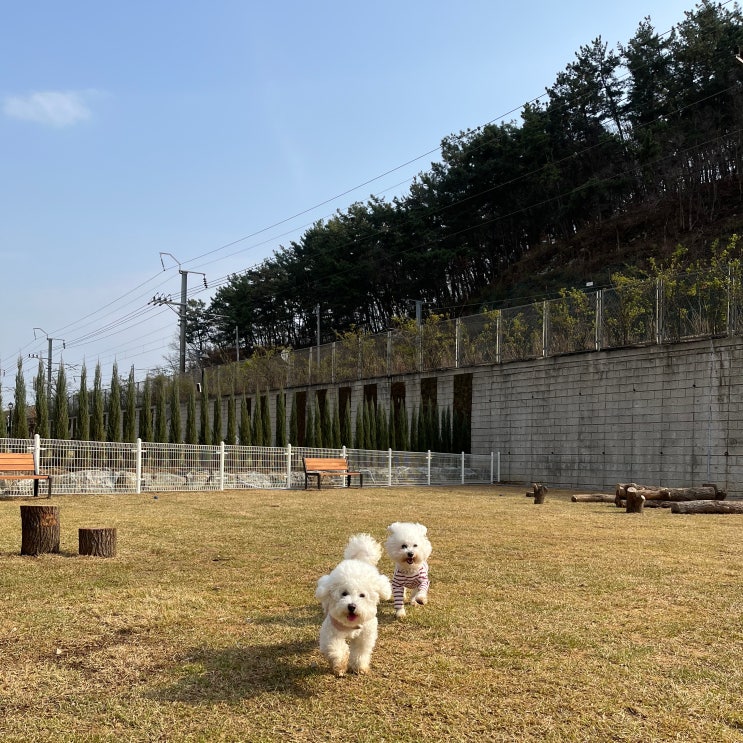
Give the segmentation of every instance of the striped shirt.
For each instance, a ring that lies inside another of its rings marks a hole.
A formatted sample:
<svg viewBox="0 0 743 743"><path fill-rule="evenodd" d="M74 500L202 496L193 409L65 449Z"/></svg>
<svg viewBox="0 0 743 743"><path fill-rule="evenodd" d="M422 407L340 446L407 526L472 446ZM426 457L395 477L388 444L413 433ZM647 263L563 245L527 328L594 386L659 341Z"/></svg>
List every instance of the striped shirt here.
<svg viewBox="0 0 743 743"><path fill-rule="evenodd" d="M407 575L403 573L396 567L391 581L395 610L402 609L404 604L404 592L405 588L416 588L420 591L427 592L430 584L428 576L428 565L425 561L420 566L417 572L411 575Z"/></svg>

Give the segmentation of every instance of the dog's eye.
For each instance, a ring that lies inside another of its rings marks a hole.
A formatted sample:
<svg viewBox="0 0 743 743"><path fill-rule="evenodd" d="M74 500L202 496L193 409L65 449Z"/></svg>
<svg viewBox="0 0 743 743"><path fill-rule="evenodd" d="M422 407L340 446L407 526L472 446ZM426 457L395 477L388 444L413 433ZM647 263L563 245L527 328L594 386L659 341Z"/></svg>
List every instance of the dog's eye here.
<svg viewBox="0 0 743 743"><path fill-rule="evenodd" d="M361 593L359 594L360 598L365 598L365 594L363 593Z"/></svg>
<svg viewBox="0 0 743 743"><path fill-rule="evenodd" d="M402 544L401 547L403 549L407 549L407 544Z"/></svg>
<svg viewBox="0 0 743 743"><path fill-rule="evenodd" d="M413 546L414 548L418 548L416 547L419 545L415 544Z"/></svg>
<svg viewBox="0 0 743 743"><path fill-rule="evenodd" d="M345 597L349 595L349 592L344 590L341 594L341 596Z"/></svg>

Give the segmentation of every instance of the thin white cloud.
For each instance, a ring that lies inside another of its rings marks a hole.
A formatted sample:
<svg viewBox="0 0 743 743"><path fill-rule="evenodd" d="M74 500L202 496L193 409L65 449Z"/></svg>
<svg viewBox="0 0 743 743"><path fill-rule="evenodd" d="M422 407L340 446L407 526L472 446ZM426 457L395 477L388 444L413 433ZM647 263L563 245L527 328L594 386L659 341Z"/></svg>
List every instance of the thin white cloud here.
<svg viewBox="0 0 743 743"><path fill-rule="evenodd" d="M35 92L25 96L17 96L7 97L3 103L3 113L9 117L59 127L71 126L91 118L91 111L86 102L84 93L72 91L44 91Z"/></svg>

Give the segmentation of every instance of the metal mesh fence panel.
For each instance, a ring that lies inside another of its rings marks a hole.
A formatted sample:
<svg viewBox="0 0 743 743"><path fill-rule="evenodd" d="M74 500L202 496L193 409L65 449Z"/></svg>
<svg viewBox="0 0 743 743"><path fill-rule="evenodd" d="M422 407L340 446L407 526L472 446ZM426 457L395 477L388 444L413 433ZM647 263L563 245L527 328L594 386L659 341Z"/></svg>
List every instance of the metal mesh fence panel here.
<svg viewBox="0 0 743 743"><path fill-rule="evenodd" d="M539 358L542 354L543 342L543 310L542 305L528 305L519 307L501 310L501 362Z"/></svg>
<svg viewBox="0 0 743 743"><path fill-rule="evenodd" d="M350 469L364 474L364 487L482 484L492 482L491 457L484 455L300 447L212 446L141 442L131 443L90 442L31 439L1 439L1 451L35 452L41 473L53 475L53 494L164 492L169 491L217 491L227 489L280 489L305 487L303 457L347 457ZM5 481L0 477L3 493L7 495L32 495L33 481ZM345 478L340 476L323 478L322 487L346 487Z"/></svg>

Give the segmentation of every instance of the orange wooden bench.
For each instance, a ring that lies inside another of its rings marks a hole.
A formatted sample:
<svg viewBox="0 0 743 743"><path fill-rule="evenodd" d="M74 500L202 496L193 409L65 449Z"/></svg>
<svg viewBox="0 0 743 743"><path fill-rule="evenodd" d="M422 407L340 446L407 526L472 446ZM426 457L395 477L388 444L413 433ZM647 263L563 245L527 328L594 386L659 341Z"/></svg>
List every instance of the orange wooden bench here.
<svg viewBox="0 0 743 743"><path fill-rule="evenodd" d="M305 474L305 489L308 489L308 485L310 477L316 477L318 490L321 488L321 478L324 476L343 476L345 479L345 484L350 487L352 477L358 477L359 483L359 487L363 487L363 475L361 472L351 471L347 461L344 457L332 458L303 457L303 462Z"/></svg>
<svg viewBox="0 0 743 743"><path fill-rule="evenodd" d="M0 452L0 480L19 480L30 479L34 481L34 497L38 497L39 489L39 481L46 480L48 484L48 497L51 498L52 492L52 476L48 474L39 474L35 465L33 453Z"/></svg>

